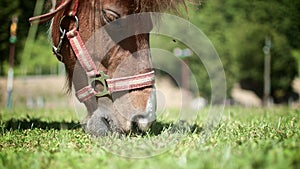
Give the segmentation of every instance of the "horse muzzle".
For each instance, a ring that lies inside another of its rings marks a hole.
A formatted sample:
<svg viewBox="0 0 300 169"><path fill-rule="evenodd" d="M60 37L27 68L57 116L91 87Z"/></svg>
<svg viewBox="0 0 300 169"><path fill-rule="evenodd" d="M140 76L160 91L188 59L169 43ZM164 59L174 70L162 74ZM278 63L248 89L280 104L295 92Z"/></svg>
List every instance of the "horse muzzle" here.
<svg viewBox="0 0 300 169"><path fill-rule="evenodd" d="M86 132L92 135L96 136L100 136L105 135L111 132L128 133L132 132L135 133L139 133L146 132L156 119L156 91L154 87L150 88L144 90L151 90L146 105L143 109L138 108L134 108L133 103L128 98L130 93L125 94L117 99L113 102L106 98L101 98L97 101L99 102L98 108L87 120L85 124L85 128ZM134 99L139 99L138 97Z"/></svg>

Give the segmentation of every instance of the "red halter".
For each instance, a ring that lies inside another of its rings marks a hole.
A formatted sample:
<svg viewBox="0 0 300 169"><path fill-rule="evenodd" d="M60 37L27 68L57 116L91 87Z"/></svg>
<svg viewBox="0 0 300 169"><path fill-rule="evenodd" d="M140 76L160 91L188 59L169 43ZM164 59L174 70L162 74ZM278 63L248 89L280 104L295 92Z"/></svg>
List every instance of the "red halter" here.
<svg viewBox="0 0 300 169"><path fill-rule="evenodd" d="M62 35L59 43L57 47L53 47L54 54L61 59L60 50L62 44L62 40L67 37L71 45L72 49L76 56L80 64L85 71L87 75L91 79L91 82L98 81L103 85L103 91L99 92L95 91L91 84L75 92L79 101L84 102L95 96L100 97L110 94L114 92L124 91L138 89L146 87L153 86L155 81L155 75L154 71L143 74L132 76L118 78L114 78L110 79L103 71L99 71L87 50L84 43L81 38L79 32L77 31L78 27L78 19L76 15L77 11L78 5L79 0L66 0L61 4L52 12L42 15L30 18L29 21L32 23L43 23L53 18L58 11L64 10L70 3L70 9L67 16L75 19L76 23L76 27L66 32L66 30L60 30ZM62 21L65 16L61 19Z"/></svg>

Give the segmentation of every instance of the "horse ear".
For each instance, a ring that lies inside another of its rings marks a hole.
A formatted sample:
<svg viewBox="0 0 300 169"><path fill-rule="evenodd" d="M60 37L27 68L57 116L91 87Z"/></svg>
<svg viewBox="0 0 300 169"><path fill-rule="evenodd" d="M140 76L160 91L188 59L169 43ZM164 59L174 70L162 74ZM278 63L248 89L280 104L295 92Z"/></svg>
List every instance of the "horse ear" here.
<svg viewBox="0 0 300 169"><path fill-rule="evenodd" d="M186 2L187 0L139 0L135 0L136 5L140 8L139 11L140 12L159 12L168 11L173 13L180 14L181 13L180 8L182 5L187 12L187 7ZM189 0L187 1L201 1L199 0Z"/></svg>

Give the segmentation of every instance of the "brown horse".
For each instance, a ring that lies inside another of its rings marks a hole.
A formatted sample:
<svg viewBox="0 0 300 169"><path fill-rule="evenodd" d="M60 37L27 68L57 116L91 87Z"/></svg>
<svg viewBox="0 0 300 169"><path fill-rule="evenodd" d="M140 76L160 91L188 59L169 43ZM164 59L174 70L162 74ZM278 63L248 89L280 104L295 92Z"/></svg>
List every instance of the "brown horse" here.
<svg viewBox="0 0 300 169"><path fill-rule="evenodd" d="M31 21L38 20L42 22L52 18L51 35L54 48L54 52L57 56L65 65L67 74L69 91L73 85L79 100L84 103L88 111L87 117L83 124L87 132L97 136L105 134L109 131L116 131L122 133L127 133L131 131L146 131L156 118L155 113L156 106L155 91L153 73L151 62L149 42L149 33L152 28L152 22L149 14L142 17L134 16L130 20L126 20L127 16L149 12L160 12L164 10L173 11L178 11L178 5L181 4L185 6L184 0L58 0L54 11L44 16L32 18ZM118 39L117 35L124 38ZM95 33L100 29L100 33ZM118 87L123 88L118 91ZM121 85L125 83L125 87Z"/></svg>

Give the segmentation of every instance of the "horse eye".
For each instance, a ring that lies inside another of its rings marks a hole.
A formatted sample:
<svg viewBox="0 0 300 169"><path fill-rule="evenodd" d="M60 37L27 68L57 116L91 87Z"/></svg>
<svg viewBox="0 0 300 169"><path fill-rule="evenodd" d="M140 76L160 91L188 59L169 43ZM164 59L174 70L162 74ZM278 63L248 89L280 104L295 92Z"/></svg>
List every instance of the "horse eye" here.
<svg viewBox="0 0 300 169"><path fill-rule="evenodd" d="M120 18L120 15L117 13L113 11L109 10L102 10L103 16L105 21L108 23L112 22Z"/></svg>

